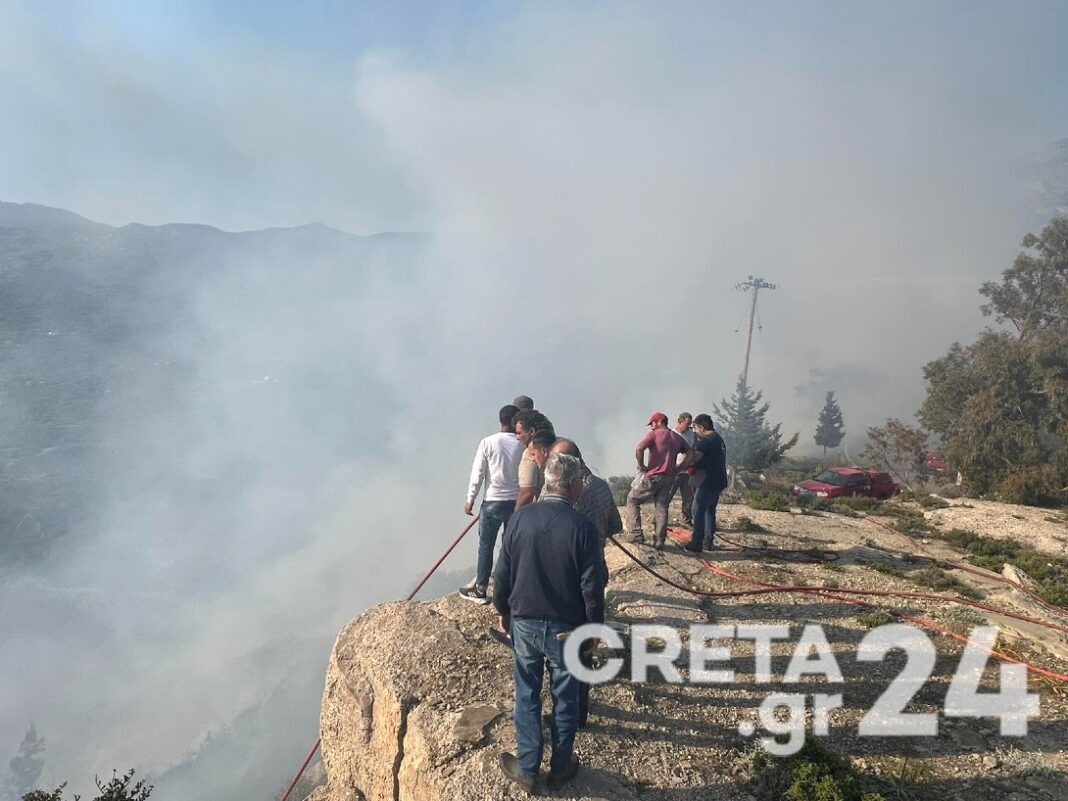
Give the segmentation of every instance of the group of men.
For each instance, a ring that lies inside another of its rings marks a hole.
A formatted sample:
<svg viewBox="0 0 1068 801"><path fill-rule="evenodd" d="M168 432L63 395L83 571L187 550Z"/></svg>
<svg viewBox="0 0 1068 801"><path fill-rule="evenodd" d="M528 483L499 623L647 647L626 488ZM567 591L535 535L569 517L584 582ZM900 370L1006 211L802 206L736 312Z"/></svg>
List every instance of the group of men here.
<svg viewBox="0 0 1068 801"><path fill-rule="evenodd" d="M579 769L574 753L575 735L588 714L588 689L568 671L563 659L564 641L571 631L586 623L604 623L604 596L608 575L604 554L605 539L624 530L611 487L588 468L575 441L557 437L552 424L527 396L520 396L499 410L499 431L483 439L476 450L464 511L471 516L480 491L478 559L475 580L458 591L465 600L489 604L489 578L494 576L492 601L514 649L516 754L501 753L500 763L504 776L533 793L543 755L541 690L547 664L553 701L550 765L546 785L551 791L563 787ZM656 504L654 546L662 549L666 535L668 506L676 489L682 489L688 519L696 520L690 548L713 547L716 501L726 482L725 451L708 415L680 415L677 430L669 430L667 416L658 412L649 419L650 431L635 450L640 471L627 498L629 541L643 543L639 506L649 501ZM505 532L495 570L495 546L502 527Z"/></svg>
<svg viewBox="0 0 1068 801"><path fill-rule="evenodd" d="M684 547L694 552L715 549L716 514L719 497L728 484L726 468L726 450L723 440L714 429L713 422L708 414L700 414L695 418L685 411L679 416L676 430L668 428L668 417L662 412L656 412L649 419L650 432L639 442L635 450L638 472L627 498L628 523L627 540L641 545L645 540L641 524L641 505L652 502L655 508L653 546L661 550L665 545L670 503L676 491L682 489L683 515L694 528L690 543Z"/></svg>

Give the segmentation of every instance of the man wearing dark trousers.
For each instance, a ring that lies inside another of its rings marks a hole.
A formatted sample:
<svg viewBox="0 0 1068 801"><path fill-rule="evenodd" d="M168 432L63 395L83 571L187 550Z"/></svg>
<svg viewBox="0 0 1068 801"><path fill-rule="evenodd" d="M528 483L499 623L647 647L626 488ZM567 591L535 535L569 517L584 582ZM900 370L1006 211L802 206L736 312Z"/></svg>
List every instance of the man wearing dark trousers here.
<svg viewBox="0 0 1068 801"><path fill-rule="evenodd" d="M583 489L581 462L574 457L554 452L545 466L545 494L540 502L522 507L511 517L495 573L494 604L501 617L501 626L511 633L514 649L516 755L501 753L499 762L506 777L532 793L543 756L541 692L546 661L550 666L553 704L550 769L546 785L551 790L561 789L575 774L579 766L573 752L579 717L579 682L568 670L563 658L564 636L585 623L604 622L604 582L600 542L594 525L573 508Z"/></svg>
<svg viewBox="0 0 1068 801"><path fill-rule="evenodd" d="M715 430L710 415L700 414L693 420L693 427L697 435L695 446L695 492L693 504L693 535L687 549L697 553L703 549L714 550L715 546L714 537L717 526L716 514L719 497L728 484L726 469L726 448L723 440Z"/></svg>

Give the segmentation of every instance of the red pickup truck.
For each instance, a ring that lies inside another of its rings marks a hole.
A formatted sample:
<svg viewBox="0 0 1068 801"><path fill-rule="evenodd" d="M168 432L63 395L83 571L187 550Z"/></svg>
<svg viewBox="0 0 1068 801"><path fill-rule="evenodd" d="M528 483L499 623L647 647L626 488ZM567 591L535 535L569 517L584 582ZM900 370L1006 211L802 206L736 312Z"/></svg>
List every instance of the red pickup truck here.
<svg viewBox="0 0 1068 801"><path fill-rule="evenodd" d="M803 481L793 487L793 495L797 497L805 496L822 498L833 498L857 496L865 496L877 499L888 499L899 491L899 487L887 473L848 467L834 467L824 471L814 478Z"/></svg>

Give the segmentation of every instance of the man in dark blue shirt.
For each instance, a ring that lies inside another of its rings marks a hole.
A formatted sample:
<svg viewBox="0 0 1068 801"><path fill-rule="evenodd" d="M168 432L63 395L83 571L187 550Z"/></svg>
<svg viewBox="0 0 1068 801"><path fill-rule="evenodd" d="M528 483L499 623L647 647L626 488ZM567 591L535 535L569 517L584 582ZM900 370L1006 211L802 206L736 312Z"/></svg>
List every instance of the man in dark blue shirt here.
<svg viewBox="0 0 1068 801"><path fill-rule="evenodd" d="M600 541L594 525L572 507L583 491L582 463L574 456L552 453L545 466L545 494L540 502L522 507L511 516L494 576L494 604L501 617L502 628L510 631L514 647L516 755L501 753L501 768L508 778L532 792L543 755L541 692L545 661L549 661L554 708L548 789L555 790L567 784L579 767L572 751L579 720L579 681L568 671L563 658L563 635L586 623L604 623L604 576Z"/></svg>
<svg viewBox="0 0 1068 801"><path fill-rule="evenodd" d="M694 465L696 471L694 475L695 491L693 506L693 535L687 549L698 553L703 549L714 550L714 537L717 525L716 515L719 497L728 484L726 469L726 449L723 440L715 431L710 415L700 414L693 420L693 428L697 436L694 448L696 454Z"/></svg>

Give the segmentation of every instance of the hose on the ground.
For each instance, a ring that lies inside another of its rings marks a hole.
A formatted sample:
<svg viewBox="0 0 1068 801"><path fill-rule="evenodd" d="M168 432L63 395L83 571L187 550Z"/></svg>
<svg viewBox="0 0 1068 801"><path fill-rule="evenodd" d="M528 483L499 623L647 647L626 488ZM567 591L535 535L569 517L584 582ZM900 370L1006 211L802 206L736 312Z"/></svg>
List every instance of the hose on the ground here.
<svg viewBox="0 0 1068 801"><path fill-rule="evenodd" d="M999 609L965 599L935 594L836 588L833 592L825 589L803 586L773 585L736 575L717 567L702 557L697 560L710 571L730 580L752 585L758 589L737 591L709 591L688 587L665 576L651 567L625 547L614 537L609 536L610 540L634 562L661 582L687 593L700 597L723 598L780 593L813 595L883 612L967 644L967 638L933 622L889 608L846 595L859 595L883 597L905 597L967 605L1055 630L1068 631L1066 627ZM991 655L1004 662L1023 665L1030 672L1057 681L1068 684L1068 675L1060 674L995 651ZM679 533L673 532L673 536L680 539Z"/></svg>

